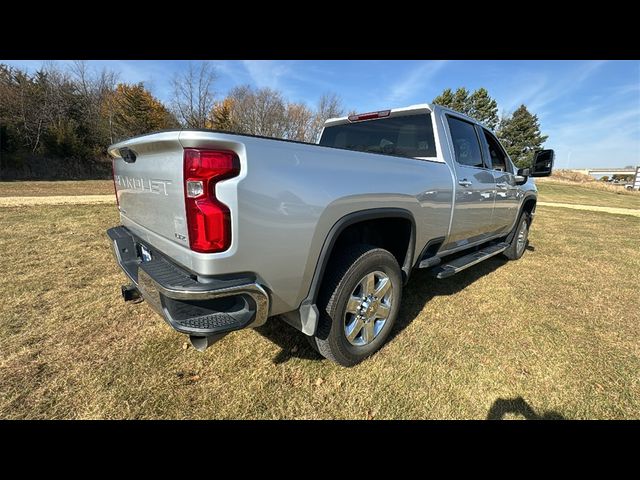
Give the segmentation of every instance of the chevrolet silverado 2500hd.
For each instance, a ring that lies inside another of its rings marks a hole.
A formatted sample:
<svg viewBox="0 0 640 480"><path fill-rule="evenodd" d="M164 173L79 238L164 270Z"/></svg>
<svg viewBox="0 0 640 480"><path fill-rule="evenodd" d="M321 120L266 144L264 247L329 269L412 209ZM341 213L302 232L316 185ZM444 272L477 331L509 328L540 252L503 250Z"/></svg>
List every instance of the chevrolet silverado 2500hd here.
<svg viewBox="0 0 640 480"><path fill-rule="evenodd" d="M538 194L531 177L550 175L554 156L552 149L536 152L531 168L517 170L495 135L473 119L437 105L421 105L327 120L318 145L216 131L185 130L162 132L133 138L110 146L121 225L108 230L116 259L131 282L121 288L125 301L146 301L177 331L189 335L194 348L203 350L230 331L263 325L269 317L279 316L308 336L312 345L324 356L346 366L356 364L382 347L399 312L403 286L414 268L429 268L437 278L445 278L499 253L516 260L524 254Z"/></svg>

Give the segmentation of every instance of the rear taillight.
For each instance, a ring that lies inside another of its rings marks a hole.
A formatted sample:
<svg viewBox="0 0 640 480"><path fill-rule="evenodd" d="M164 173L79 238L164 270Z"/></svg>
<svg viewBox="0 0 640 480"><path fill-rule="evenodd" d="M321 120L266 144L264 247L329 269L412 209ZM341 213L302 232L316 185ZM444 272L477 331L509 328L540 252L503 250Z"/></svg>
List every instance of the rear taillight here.
<svg viewBox="0 0 640 480"><path fill-rule="evenodd" d="M220 252L228 249L231 243L231 221L229 208L217 199L215 188L218 181L239 175L240 170L238 157L234 152L224 151L188 148L184 150L184 190L189 241L191 249L197 252L206 253Z"/></svg>
<svg viewBox="0 0 640 480"><path fill-rule="evenodd" d="M114 191L118 208L119 210L119 201L118 197L117 190L115 175L115 158L112 158L111 162L112 164L112 176L114 188Z"/></svg>

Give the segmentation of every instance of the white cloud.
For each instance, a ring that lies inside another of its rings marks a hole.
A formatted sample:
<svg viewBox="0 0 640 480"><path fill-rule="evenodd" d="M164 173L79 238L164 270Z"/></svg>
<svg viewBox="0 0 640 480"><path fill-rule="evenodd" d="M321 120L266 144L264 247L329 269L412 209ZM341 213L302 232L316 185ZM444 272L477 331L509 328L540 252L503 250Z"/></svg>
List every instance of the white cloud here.
<svg viewBox="0 0 640 480"><path fill-rule="evenodd" d="M248 75L247 71L237 61L223 60L214 60L212 62L217 74L221 77L228 77L232 83L237 84L246 83Z"/></svg>
<svg viewBox="0 0 640 480"><path fill-rule="evenodd" d="M639 77L638 82L630 84L620 86L613 89L614 94L624 95L632 93L636 94L640 94L640 79Z"/></svg>
<svg viewBox="0 0 640 480"><path fill-rule="evenodd" d="M539 111L545 106L567 94L569 92L579 87L579 85L596 73L607 61L589 61L582 64L579 68L572 70L570 74L565 76L551 75L544 73L528 73L525 75L518 75L516 82L519 84L515 94L509 96L501 102L503 109L510 113L522 104L526 104L529 109L533 111ZM538 115L541 117L545 116L540 114Z"/></svg>
<svg viewBox="0 0 640 480"><path fill-rule="evenodd" d="M549 79L548 86L532 98L529 105L534 111L540 109L546 105L565 95L570 91L578 88L580 84L597 72L602 65L604 65L605 61L590 61L576 71L575 75L569 75L563 78L553 78Z"/></svg>
<svg viewBox="0 0 640 480"><path fill-rule="evenodd" d="M282 62L266 60L243 60L243 64L252 80L258 88L267 87L275 89L285 90L285 89L281 81L282 77L289 75L291 71L290 66Z"/></svg>
<svg viewBox="0 0 640 480"><path fill-rule="evenodd" d="M640 111L635 105L622 110L611 111L607 103L597 105L591 105L564 117L563 121L545 130L549 135L547 147L556 149L556 168L603 167L617 167L640 164Z"/></svg>
<svg viewBox="0 0 640 480"><path fill-rule="evenodd" d="M640 110L638 102L627 102L628 94L639 90L636 85L626 84L605 93L601 90L579 92L580 88L605 65L604 61L575 62L575 67L563 74L542 69L514 75L511 91L498 100L503 112L509 113L523 103L532 111L536 113L541 121L542 131L549 136L545 146L556 150L556 168L601 167L617 167L640 163ZM556 104L566 97L581 100L577 103L570 102L561 108ZM569 106L573 107L572 111L565 111Z"/></svg>
<svg viewBox="0 0 640 480"><path fill-rule="evenodd" d="M391 86L390 92L384 102L392 107L396 106L400 103L407 101L407 99L415 95L419 90L423 89L426 83L430 80L446 65L447 61L438 60L421 63L410 72L408 76Z"/></svg>
<svg viewBox="0 0 640 480"><path fill-rule="evenodd" d="M528 74L525 78L521 78L519 82L520 86L516 89L512 89L510 94L502 100L499 103L503 111L507 114L512 112L522 104L528 104L531 100L542 92L547 84L548 80L546 75L537 73L539 74Z"/></svg>

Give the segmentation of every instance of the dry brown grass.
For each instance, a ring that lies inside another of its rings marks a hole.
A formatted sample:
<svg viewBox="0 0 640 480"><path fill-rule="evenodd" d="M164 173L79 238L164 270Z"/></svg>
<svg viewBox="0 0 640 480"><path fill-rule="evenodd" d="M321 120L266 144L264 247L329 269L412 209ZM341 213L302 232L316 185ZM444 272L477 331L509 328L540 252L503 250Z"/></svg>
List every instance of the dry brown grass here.
<svg viewBox="0 0 640 480"><path fill-rule="evenodd" d="M553 171L553 174L549 177L536 178L536 183L540 186L550 185L571 186L575 186L613 193L621 195L626 195L640 199L640 192L625 189L623 184L616 185L596 180L594 177L576 171L559 169Z"/></svg>
<svg viewBox="0 0 640 480"><path fill-rule="evenodd" d="M628 215L640 217L640 209L625 208L609 207L588 205L553 202L538 201L536 205L558 208L567 208L581 210L615 214L622 215Z"/></svg>
<svg viewBox="0 0 640 480"><path fill-rule="evenodd" d="M611 187L606 185L592 184L582 184L555 182L539 182L540 179L536 179L539 192L539 200L547 202L566 203L584 205L590 205L602 207L609 207L635 209L640 209L640 194L637 192L630 192L622 189L614 190L599 187Z"/></svg>
<svg viewBox="0 0 640 480"><path fill-rule="evenodd" d="M593 176L579 172L574 170L564 169L554 169L552 173L551 177L542 177L543 181L546 180L563 180L576 183L597 183L597 180Z"/></svg>
<svg viewBox="0 0 640 480"><path fill-rule="evenodd" d="M70 205L89 204L107 204L116 205L115 195L67 195L65 196L24 196L0 197L0 207L34 206L49 205L62 205L66 204Z"/></svg>
<svg viewBox="0 0 640 480"><path fill-rule="evenodd" d="M203 354L183 347L186 339L170 329L147 305L125 305L119 297L119 285L126 280L113 261L105 229L118 223L116 209L108 205L4 208L0 217L0 256L2 263L0 318L0 418L482 418L490 417L640 418L640 332L637 296L640 279L639 218L540 207L531 235L531 250L518 263L492 259L447 280L436 281L423 271L416 272L407 288L395 337L381 352L353 369L345 369L318 357L298 332L274 319L264 328L233 333Z"/></svg>
<svg viewBox="0 0 640 480"><path fill-rule="evenodd" d="M53 196L76 195L114 195L114 188L112 180L92 180L70 181L35 181L4 181L0 182L0 197L19 196Z"/></svg>

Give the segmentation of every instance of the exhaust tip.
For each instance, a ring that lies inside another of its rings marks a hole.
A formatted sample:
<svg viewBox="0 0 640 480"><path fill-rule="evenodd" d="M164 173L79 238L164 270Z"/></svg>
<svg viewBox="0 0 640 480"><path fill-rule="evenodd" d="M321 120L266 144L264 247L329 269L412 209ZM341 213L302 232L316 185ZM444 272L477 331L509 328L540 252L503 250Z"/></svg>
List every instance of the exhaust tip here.
<svg viewBox="0 0 640 480"><path fill-rule="evenodd" d="M219 334L212 335L206 336L200 336L190 335L189 337L191 345L198 351L203 352L209 347L227 335L227 333L223 333Z"/></svg>
<svg viewBox="0 0 640 480"><path fill-rule="evenodd" d="M125 302L140 303L143 299L140 292L135 285L129 284L131 285L121 285L121 293L123 298Z"/></svg>

